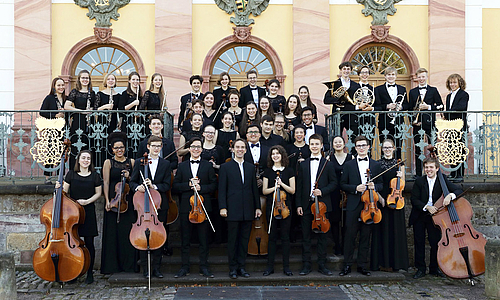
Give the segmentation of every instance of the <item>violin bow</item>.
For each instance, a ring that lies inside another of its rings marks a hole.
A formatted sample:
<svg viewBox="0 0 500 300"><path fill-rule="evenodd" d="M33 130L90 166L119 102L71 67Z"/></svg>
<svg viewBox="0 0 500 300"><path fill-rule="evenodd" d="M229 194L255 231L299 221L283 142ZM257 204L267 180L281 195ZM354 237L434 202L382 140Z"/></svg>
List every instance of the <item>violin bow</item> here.
<svg viewBox="0 0 500 300"><path fill-rule="evenodd" d="M199 201L201 204L207 218L209 222L214 233L215 233L215 230L210 218L207 212L203 203L203 201ZM196 191L195 185L193 181L193 178L191 178L190 181L192 185L192 190L193 188L196 197L200 198L200 197L197 190Z"/></svg>
<svg viewBox="0 0 500 300"><path fill-rule="evenodd" d="M403 163L407 160L404 160L400 161L395 164L386 170L371 178L369 182L373 182L374 180L387 172L392 169L402 164L405 164Z"/></svg>
<svg viewBox="0 0 500 300"><path fill-rule="evenodd" d="M270 233L273 216L275 202L277 194L278 186L278 181L279 175L278 175L275 180L275 184L273 196L273 200L271 208L270 218L268 232L268 236ZM279 198L279 195L278 196Z"/></svg>
<svg viewBox="0 0 500 300"><path fill-rule="evenodd" d="M154 203L151 195L149 191L149 189L145 183L145 179L143 174L141 170L140 173L143 181L142 185L144 185L146 193L148 194L150 201L155 211L156 215L158 215L158 212L156 207Z"/></svg>
<svg viewBox="0 0 500 300"><path fill-rule="evenodd" d="M180 146L176 149L170 153L166 156L164 158L165 160L169 158L172 155L177 152L181 149L190 142L188 141L186 142L182 145Z"/></svg>

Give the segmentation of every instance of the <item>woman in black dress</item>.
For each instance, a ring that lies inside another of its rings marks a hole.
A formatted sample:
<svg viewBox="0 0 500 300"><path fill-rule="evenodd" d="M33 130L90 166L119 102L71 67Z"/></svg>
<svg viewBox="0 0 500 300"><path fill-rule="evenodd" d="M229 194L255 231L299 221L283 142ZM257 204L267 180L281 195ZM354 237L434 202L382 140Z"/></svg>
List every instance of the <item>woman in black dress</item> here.
<svg viewBox="0 0 500 300"><path fill-rule="evenodd" d="M309 107L313 108L313 122L316 124L318 120L317 113L317 109L316 107L311 100L309 90L307 86L301 86L299 89L299 101L300 99L299 106L300 108Z"/></svg>
<svg viewBox="0 0 500 300"><path fill-rule="evenodd" d="M70 111L75 111L75 113L71 113L69 118L70 128L71 153L69 162L72 169L75 164L75 157L80 150L89 149L89 141L88 137L91 118L88 118L89 113L80 113L77 111L90 110L94 108L96 101L96 97L95 93L92 89L92 86L90 74L86 69L79 72L75 89L72 90L68 96L64 104L64 109ZM86 145L79 149L74 146L79 140Z"/></svg>
<svg viewBox="0 0 500 300"><path fill-rule="evenodd" d="M206 92L203 97L204 108L202 112L203 119L206 120L210 120L210 122L206 122L206 124L212 124L216 127L219 128L221 127L221 123L220 119L222 111L217 112L218 107L215 107L215 103L214 96L212 92Z"/></svg>
<svg viewBox="0 0 500 300"><path fill-rule="evenodd" d="M260 98L259 103L259 114L262 118L264 115L268 115L271 116L274 120L274 116L275 114L273 108L270 103L270 100L265 96L264 96Z"/></svg>
<svg viewBox="0 0 500 300"><path fill-rule="evenodd" d="M40 110L40 116L50 119L59 118L64 118L63 106L62 106L66 98L65 91L65 81L61 78L55 77L52 82L50 91L43 101ZM44 171L44 174L46 178L45 184L51 185L50 177L52 174L52 172ZM45 165L45 168L54 168L56 165ZM51 110L56 111L58 110L62 112L55 113L57 112L46 112Z"/></svg>
<svg viewBox="0 0 500 300"><path fill-rule="evenodd" d="M273 80L270 80L268 85L269 89L269 93L267 97L269 100L275 113L283 113L285 108L286 100L284 96L280 95L278 95L278 92L281 86L280 82L276 79L271 79Z"/></svg>
<svg viewBox="0 0 500 300"><path fill-rule="evenodd" d="M290 166L294 171L295 175L298 169L298 166L301 162L310 157L311 153L309 147L305 142L305 135L306 129L303 124L298 124L295 128L293 132L294 136L294 142L288 146L287 151L288 155L290 156L289 160Z"/></svg>
<svg viewBox="0 0 500 300"><path fill-rule="evenodd" d="M118 104L120 96L114 89L116 86L116 76L113 74L105 74L103 81L103 86L105 89L97 93L96 107L98 111L106 110L110 113L106 118L100 117L98 121L102 124L108 124L108 133L111 133L117 129L118 113L112 113L112 111L118 109ZM95 165L101 165L100 163Z"/></svg>
<svg viewBox="0 0 500 300"><path fill-rule="evenodd" d="M85 211L85 222L78 227L78 235L83 238L85 243L85 247L89 250L91 259L85 282L89 284L93 282L93 269L95 257L94 237L98 235L95 207L94 202L101 196L102 190L102 181L99 175L94 169L91 158L91 152L88 150L83 150L77 155L74 170L70 170L66 175L64 179L63 186L64 191L68 194L71 199L82 205ZM57 181L55 188L61 187Z"/></svg>
<svg viewBox="0 0 500 300"><path fill-rule="evenodd" d="M214 88L213 93L215 100L215 104L214 108L218 110L221 105L224 107L224 104L226 108L229 107L229 92L236 89L233 88L235 87L230 87L231 80L230 76L227 72L223 72L219 75L219 79L216 84L220 86L220 88ZM226 103L221 103L224 98L226 102ZM224 109L222 108L221 107L221 111Z"/></svg>
<svg viewBox="0 0 500 300"><path fill-rule="evenodd" d="M198 113L193 113L190 120L190 131L183 131L179 139L179 148L183 145L182 149L177 150L178 156L182 157L182 162L190 158L189 148L186 144L186 142L190 141L194 136L202 138L202 128L203 122L202 115Z"/></svg>
<svg viewBox="0 0 500 300"><path fill-rule="evenodd" d="M165 94L165 90L163 84L163 79L160 73L154 73L151 78L151 83L149 89L145 92L143 97L139 106L139 110L162 110L164 101Z"/></svg>
<svg viewBox="0 0 500 300"><path fill-rule="evenodd" d="M109 138L114 157L105 161L102 169L105 203L103 221L102 254L101 255L101 274L107 274L125 272L133 272L136 267L136 251L130 242L129 236L135 217L132 200L133 191L127 195L128 208L126 212L120 213L119 222L117 224L117 218L118 214L116 210L111 210L110 203L116 195L115 188L116 184L122 181L122 173L128 180L135 161L130 158L125 157L125 149L126 135L122 133L112 133Z"/></svg>
<svg viewBox="0 0 500 300"><path fill-rule="evenodd" d="M373 225L370 266L372 270L397 271L401 269L407 270L409 265L406 230L404 209L392 209L378 203L382 213L382 219L380 223ZM382 146L383 156L380 161L382 168L382 172L395 165L398 161L395 157L395 146L392 140L388 139L383 141ZM403 180L405 179L404 172L398 169L398 166L394 168L382 175L383 181L383 189L380 194L386 200L391 191L390 184L390 180L399 176Z"/></svg>
<svg viewBox="0 0 500 300"><path fill-rule="evenodd" d="M134 71L129 74L128 79L128 85L126 90L121 94L118 105L118 110L130 110L130 111L138 109L142 99L142 92L140 84L140 77L138 73ZM131 114L121 114L119 124L120 129L128 135L132 131L128 126L129 124L132 125L136 123L140 123L140 117L136 117ZM127 141L128 148L126 153L128 157L134 157L133 149L134 151L132 140L130 137Z"/></svg>
<svg viewBox="0 0 500 300"><path fill-rule="evenodd" d="M232 127L232 129L237 131L239 130L239 126L242 120L243 116L243 109L238 106L239 102L240 96L239 92L235 90L231 90L228 95L229 99L230 106L229 107L226 111L232 113L235 119L235 121Z"/></svg>
<svg viewBox="0 0 500 300"><path fill-rule="evenodd" d="M267 267L263 274L264 276L268 276L274 273L274 266L276 251L276 242L278 238L278 227L279 229L279 236L282 242L283 258L283 273L288 276L293 275L289 267L290 245L290 229L293 212L291 208L292 195L295 194L295 175L292 169L288 167L288 158L285 149L279 145L275 145L270 148L267 160L268 165L263 174L263 194L267 196L266 213L268 226L273 207L273 199L275 192L275 187L278 186L280 190L286 193L285 205L291 213L285 218L278 219L274 217L270 224L271 228L269 237L268 248L268 256Z"/></svg>
<svg viewBox="0 0 500 300"><path fill-rule="evenodd" d="M216 138L216 145L221 146L223 153L223 161L226 161L227 159L232 157L232 154L230 145L231 141L235 141L239 136L238 132L233 128L234 124L235 124L234 120L234 116L231 112L227 111L222 114L222 121L223 127L217 131Z"/></svg>
<svg viewBox="0 0 500 300"><path fill-rule="evenodd" d="M213 125L207 125L203 130L203 150L201 154L201 159L206 160L212 163L215 171L217 174L221 164L225 162L223 150L221 146L215 144L215 139L216 130Z"/></svg>
<svg viewBox="0 0 500 300"><path fill-rule="evenodd" d="M258 112L258 108L256 104L252 101L247 103L243 113L243 117L241 122L239 126L239 130L240 136L246 136L246 131L248 126L256 124L260 126L260 115Z"/></svg>
<svg viewBox="0 0 500 300"><path fill-rule="evenodd" d="M286 122L285 127L289 132L293 131L294 127L300 124L301 122L301 115L302 109L299 105L299 97L296 95L291 95L288 99L285 106L285 110L284 113Z"/></svg>
<svg viewBox="0 0 500 300"><path fill-rule="evenodd" d="M333 240L335 244L334 251L334 255L341 255L343 251L343 244L345 228L342 222L346 218L342 218L343 210L345 204L342 200L346 200L344 192L340 190L339 184L336 189L331 194L332 205L333 207L330 216L331 229ZM335 151L330 160L333 163L338 181L341 178L345 162L354 159L351 154L346 152L345 146L345 142L342 136L335 136L332 142L332 147Z"/></svg>
<svg viewBox="0 0 500 300"><path fill-rule="evenodd" d="M273 134L280 136L283 138L285 147L291 142L290 136L288 132L285 128L285 116L282 114L276 114L274 118L274 123Z"/></svg>

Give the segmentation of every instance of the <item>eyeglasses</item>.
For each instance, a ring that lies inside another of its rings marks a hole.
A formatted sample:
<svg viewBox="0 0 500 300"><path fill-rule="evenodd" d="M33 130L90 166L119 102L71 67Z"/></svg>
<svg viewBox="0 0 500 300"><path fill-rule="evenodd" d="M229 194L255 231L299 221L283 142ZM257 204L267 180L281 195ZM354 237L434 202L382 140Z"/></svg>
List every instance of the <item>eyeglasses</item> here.
<svg viewBox="0 0 500 300"><path fill-rule="evenodd" d="M251 131L247 132L247 134L251 134L251 135L255 134L259 134L259 131Z"/></svg>
<svg viewBox="0 0 500 300"><path fill-rule="evenodd" d="M354 147L359 148L365 148L369 146L367 144L363 144L361 145L357 145Z"/></svg>
<svg viewBox="0 0 500 300"><path fill-rule="evenodd" d="M124 146L120 146L118 147L113 147L114 150L122 150L126 148Z"/></svg>
<svg viewBox="0 0 500 300"><path fill-rule="evenodd" d="M282 121L275 121L275 124L283 124L286 122Z"/></svg>
<svg viewBox="0 0 500 300"><path fill-rule="evenodd" d="M197 150L202 149L202 146L199 146L193 145L189 147L192 149L199 149Z"/></svg>
<svg viewBox="0 0 500 300"><path fill-rule="evenodd" d="M157 149L162 147L162 145L150 145L150 147L155 148Z"/></svg>
<svg viewBox="0 0 500 300"><path fill-rule="evenodd" d="M305 117L309 117L312 116L312 113L308 113L310 114L304 114L301 116Z"/></svg>
<svg viewBox="0 0 500 300"><path fill-rule="evenodd" d="M210 132L212 131L208 132L206 131L203 133L210 134L214 135L216 133L214 132Z"/></svg>
<svg viewBox="0 0 500 300"><path fill-rule="evenodd" d="M366 71L362 71L364 72L360 72L360 74L370 74L370 72Z"/></svg>
<svg viewBox="0 0 500 300"><path fill-rule="evenodd" d="M390 150L394 148L395 147L390 146L388 147L382 147L383 150Z"/></svg>

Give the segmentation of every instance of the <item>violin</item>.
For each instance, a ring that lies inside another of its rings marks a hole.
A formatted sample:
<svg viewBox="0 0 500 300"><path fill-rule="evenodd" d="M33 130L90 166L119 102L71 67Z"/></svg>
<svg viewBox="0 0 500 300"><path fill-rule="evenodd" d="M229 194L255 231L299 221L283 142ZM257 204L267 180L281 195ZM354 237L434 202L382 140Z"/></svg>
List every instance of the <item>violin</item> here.
<svg viewBox="0 0 500 300"><path fill-rule="evenodd" d="M204 222L206 219L206 215L204 211L203 204L204 198L200 195L199 195L197 190L196 189L193 181L191 180L193 191L194 189L194 194L190 198L191 210L189 213L189 221L192 223L198 224Z"/></svg>
<svg viewBox="0 0 500 300"><path fill-rule="evenodd" d="M172 196L171 189L167 190L167 195L169 207L168 211L167 220L166 224L169 225L175 222L177 219L179 215L177 203L175 201ZM170 186L172 187L173 185L174 175L172 171L171 174L171 179Z"/></svg>
<svg viewBox="0 0 500 300"><path fill-rule="evenodd" d="M259 256L268 254L268 246L269 236L267 232L266 211L266 197L261 196L260 198L262 214L261 217L257 218L252 221L252 227L248 247L248 254L253 255L257 255ZM259 164L255 162L256 174L257 179L261 178L260 177L259 168Z"/></svg>
<svg viewBox="0 0 500 300"><path fill-rule="evenodd" d="M330 228L330 223L326 215L327 211L327 207L325 203L318 200L317 196L313 194L311 196L314 202L311 206L311 211L313 215L312 228L313 232L318 233L327 233ZM328 163L326 160L316 180L314 185L314 189L318 189L318 182L325 168Z"/></svg>
<svg viewBox="0 0 500 300"><path fill-rule="evenodd" d="M403 195L403 193L405 186L405 180L400 177L397 177L390 180L390 186L392 190L388 197L386 202L388 207L392 209L400 209L404 208L405 202ZM400 164L402 159L398 159L398 164Z"/></svg>
<svg viewBox="0 0 500 300"><path fill-rule="evenodd" d="M158 218L157 207L160 207L161 203L161 196L159 192L153 189L150 189L144 182L145 192L136 191L133 198L134 209L137 211L137 221L132 226L129 237L131 243L137 250L156 250L163 246L167 238L166 231L162 223ZM144 171L143 182L148 176L148 167L149 161L147 152L145 153L142 165L144 165Z"/></svg>
<svg viewBox="0 0 500 300"><path fill-rule="evenodd" d="M234 151L232 150L233 146L233 140L230 140L229 142L229 146L231 154L231 158L228 158L224 161L227 162L228 162L234 159Z"/></svg>
<svg viewBox="0 0 500 300"><path fill-rule="evenodd" d="M187 108L185 114L185 118L183 119L187 120L191 119L193 112L194 112L191 107L189 108ZM195 99L195 95L191 94L191 96L188 100L186 104L186 107L188 104L192 104L192 103Z"/></svg>
<svg viewBox="0 0 500 300"><path fill-rule="evenodd" d="M84 247L84 243L78 234L78 226L84 223L85 216L85 212L82 206L67 196L63 189L63 182L65 170L64 166L67 159L70 144L67 139L65 142L65 149L62 154L58 180L61 184L59 188L54 190L53 198L47 201L42 207L40 211L40 218L41 224L44 224L46 229L44 237L35 251L33 255L33 268L37 275L44 280L54 282L66 282L74 279L87 272L90 265L90 255L88 249Z"/></svg>
<svg viewBox="0 0 500 300"><path fill-rule="evenodd" d="M360 200L364 203L364 207L361 213L361 218L364 223L369 225L372 224L376 224L380 222L382 218L382 214L380 210L377 206L377 204L379 197L378 193L375 193L374 190L367 188L363 193ZM370 171L371 170L367 169L367 183L373 182L370 178Z"/></svg>
<svg viewBox="0 0 500 300"><path fill-rule="evenodd" d="M281 173L277 172L276 184L276 188L273 197L274 206L273 207L273 216L277 219L285 219L290 215L290 211L285 202L287 197L286 193L284 190L280 189L278 184L277 183L277 179L279 178L280 174Z"/></svg>
<svg viewBox="0 0 500 300"><path fill-rule="evenodd" d="M110 210L118 213L117 219L117 223L119 223L119 217L120 213L126 212L128 208L127 196L130 190L129 186L126 182L127 178L124 174L125 174L126 170L122 170L121 177L121 181L115 185L115 196L110 202ZM128 164L127 167L128 169Z"/></svg>

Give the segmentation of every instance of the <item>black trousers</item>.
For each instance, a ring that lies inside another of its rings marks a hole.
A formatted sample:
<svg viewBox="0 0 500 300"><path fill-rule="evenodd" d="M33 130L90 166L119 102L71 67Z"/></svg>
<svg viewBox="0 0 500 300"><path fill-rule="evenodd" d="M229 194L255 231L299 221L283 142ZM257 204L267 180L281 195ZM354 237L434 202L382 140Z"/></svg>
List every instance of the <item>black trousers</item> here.
<svg viewBox="0 0 500 300"><path fill-rule="evenodd" d="M355 210L346 212L346 228L344 246L344 266L351 266L354 262L353 256L355 248L355 243L358 232L360 232L360 236L359 240L357 262L358 267L364 268L368 267L369 252L370 238L372 227L358 220L363 206L359 205Z"/></svg>
<svg viewBox="0 0 500 300"><path fill-rule="evenodd" d="M273 270L275 261L276 249L276 242L278 238L278 233L282 242L283 260L283 268L289 268L290 244L290 230L292 214L285 219L273 219L271 225L271 231L269 236L268 247L268 256L267 267ZM268 216L270 213L269 209Z"/></svg>
<svg viewBox="0 0 500 300"><path fill-rule="evenodd" d="M246 257L248 250L248 244L250 236L252 224L252 221L227 221L228 233L228 255L229 267L230 271L234 271L241 268L245 268Z"/></svg>
<svg viewBox="0 0 500 300"><path fill-rule="evenodd" d="M414 238L415 267L419 270L425 273L426 272L425 253L425 233L427 230L428 240L431 248L430 253L430 258L429 271L432 273L436 272L438 268L437 257L438 243L441 237L441 233L439 229L434 226L431 215L426 215L424 220L420 220L413 224Z"/></svg>
<svg viewBox="0 0 500 300"><path fill-rule="evenodd" d="M181 248L182 268L189 270L190 264L190 244L191 234L192 230L196 230L198 235L199 241L199 249L200 269L208 269L208 256L209 252L208 243L208 220L198 224L191 223L189 220L189 214L179 214L180 221L181 237Z"/></svg>
<svg viewBox="0 0 500 300"><path fill-rule="evenodd" d="M303 238L302 257L302 261L305 267L310 267L312 262L311 255L312 257L311 244L311 240L312 234L316 235L317 241L317 245L318 265L323 266L326 264L326 257L327 237L327 233L312 233L312 229L313 213L305 213L301 218L301 222Z"/></svg>

